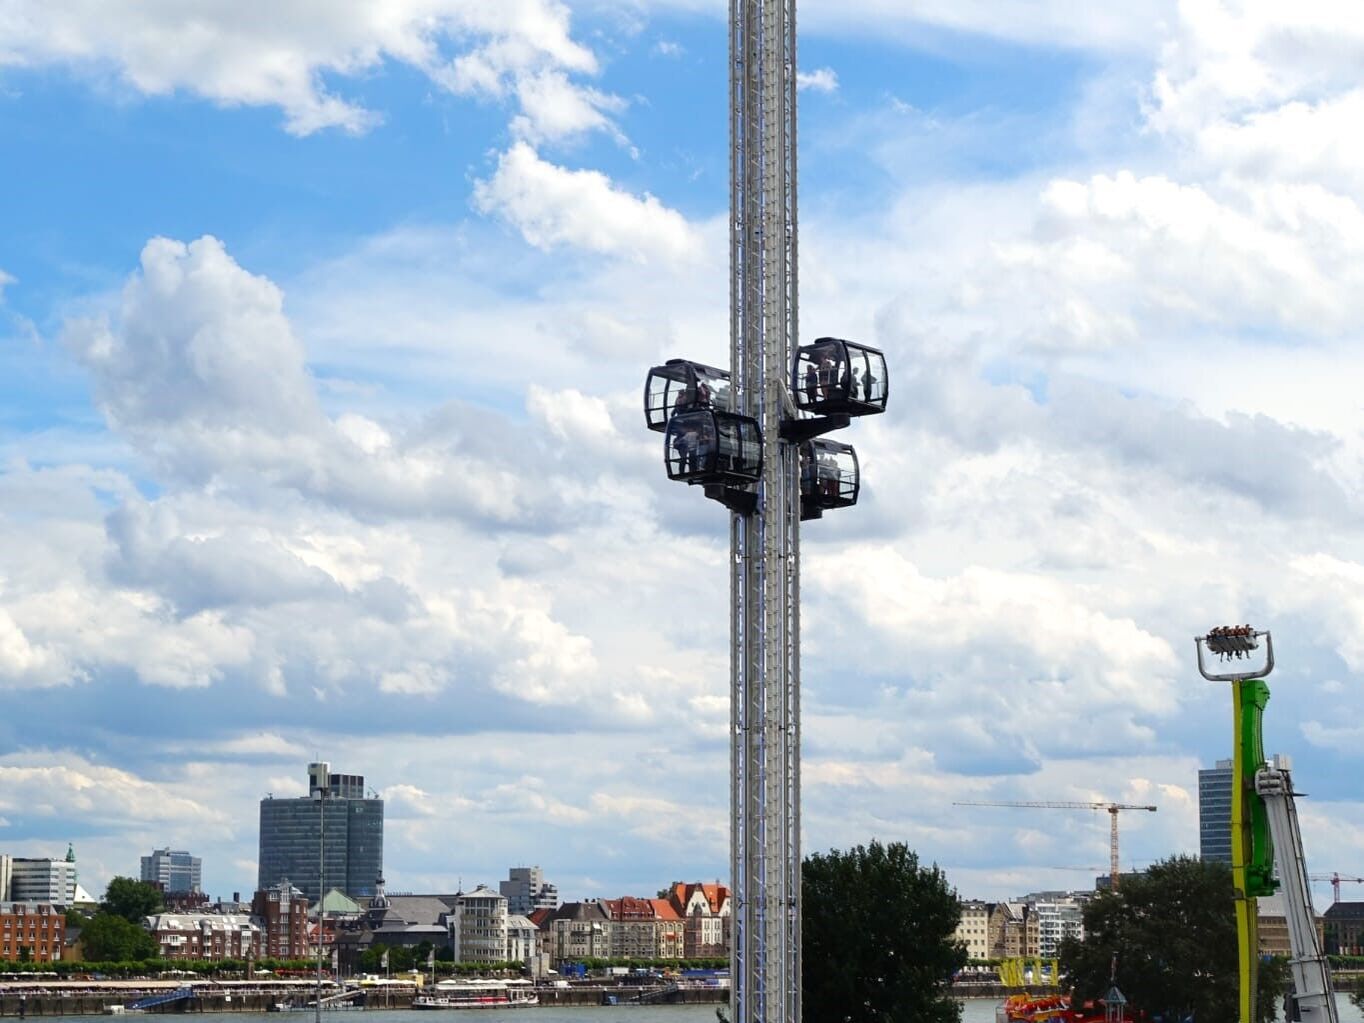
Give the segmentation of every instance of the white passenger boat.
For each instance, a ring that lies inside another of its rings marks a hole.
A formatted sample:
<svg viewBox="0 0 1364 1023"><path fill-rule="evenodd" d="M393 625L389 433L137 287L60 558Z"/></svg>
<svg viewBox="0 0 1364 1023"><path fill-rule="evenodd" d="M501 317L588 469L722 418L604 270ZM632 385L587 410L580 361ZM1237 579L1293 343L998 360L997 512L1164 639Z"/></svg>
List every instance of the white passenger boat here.
<svg viewBox="0 0 1364 1023"><path fill-rule="evenodd" d="M513 1008L538 1005L538 997L530 980L466 979L440 981L431 991L415 997L411 1008L428 1010Z"/></svg>

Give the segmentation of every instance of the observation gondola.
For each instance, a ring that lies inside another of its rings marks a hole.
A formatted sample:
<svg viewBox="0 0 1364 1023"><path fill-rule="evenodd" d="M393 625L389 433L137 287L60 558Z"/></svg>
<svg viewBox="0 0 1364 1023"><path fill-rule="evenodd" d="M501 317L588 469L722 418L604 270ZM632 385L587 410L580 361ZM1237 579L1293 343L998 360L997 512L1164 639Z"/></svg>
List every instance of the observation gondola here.
<svg viewBox="0 0 1364 1023"><path fill-rule="evenodd" d="M755 483L760 479L762 470L762 446L760 429L755 419L711 406L695 404L671 414L666 424L664 449L666 470L670 479L707 486L740 487Z"/></svg>
<svg viewBox="0 0 1364 1023"><path fill-rule="evenodd" d="M698 406L711 406L725 410L729 404L730 376L727 371L682 359L673 359L660 366L653 367L645 380L644 407L647 428L660 432L665 431L668 420L674 412Z"/></svg>
<svg viewBox="0 0 1364 1023"><path fill-rule="evenodd" d="M852 446L823 438L817 438L803 443L800 448L801 520L820 518L825 510L856 505L860 489L860 467L855 450Z"/></svg>
<svg viewBox="0 0 1364 1023"><path fill-rule="evenodd" d="M885 412L888 393L888 378L883 352L861 343L825 336L812 344L799 347L793 364L791 390L797 407L802 411L826 416L835 415L859 416Z"/></svg>

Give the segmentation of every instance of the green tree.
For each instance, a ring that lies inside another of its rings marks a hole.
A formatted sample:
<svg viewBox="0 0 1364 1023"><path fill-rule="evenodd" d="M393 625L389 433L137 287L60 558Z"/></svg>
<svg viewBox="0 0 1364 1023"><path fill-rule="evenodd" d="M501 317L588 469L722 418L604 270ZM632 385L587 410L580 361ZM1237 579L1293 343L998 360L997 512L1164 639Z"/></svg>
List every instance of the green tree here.
<svg viewBox="0 0 1364 1023"><path fill-rule="evenodd" d="M953 938L960 919L960 901L937 866L921 868L917 855L900 842L885 846L873 840L868 847L813 855L804 860L802 885L803 977L803 1018L853 1023L957 1023L962 1009L949 995L950 978L968 961L965 949Z"/></svg>
<svg viewBox="0 0 1364 1023"><path fill-rule="evenodd" d="M388 947L381 942L376 942L361 954L360 961L362 969L367 972L380 972L383 968L382 963L383 955ZM390 960L390 969L392 964Z"/></svg>
<svg viewBox="0 0 1364 1023"><path fill-rule="evenodd" d="M82 928L89 923L90 918L80 911L74 908L68 908L65 913L65 926L67 930Z"/></svg>
<svg viewBox="0 0 1364 1023"><path fill-rule="evenodd" d="M102 911L94 916L84 928L81 935L84 959L93 962L130 962L155 958L159 951L155 939L140 926L116 914Z"/></svg>
<svg viewBox="0 0 1364 1023"><path fill-rule="evenodd" d="M1084 941L1068 939L1062 943L1059 954L1062 972L1068 975L1077 1000L1099 999L1108 991L1115 956L1117 985L1137 1008L1178 1018L1228 1020L1237 1018L1239 1001L1238 948L1231 870L1225 865L1188 856L1177 856L1152 865L1144 875L1124 876L1120 889L1099 894L1084 910ZM1271 1021L1287 975L1280 963L1261 962L1258 1013L1260 1021Z"/></svg>
<svg viewBox="0 0 1364 1023"><path fill-rule="evenodd" d="M115 877L109 882L101 908L105 912L111 913L135 924L140 924L144 918L159 911L163 905L162 895L156 888L149 884L126 877Z"/></svg>

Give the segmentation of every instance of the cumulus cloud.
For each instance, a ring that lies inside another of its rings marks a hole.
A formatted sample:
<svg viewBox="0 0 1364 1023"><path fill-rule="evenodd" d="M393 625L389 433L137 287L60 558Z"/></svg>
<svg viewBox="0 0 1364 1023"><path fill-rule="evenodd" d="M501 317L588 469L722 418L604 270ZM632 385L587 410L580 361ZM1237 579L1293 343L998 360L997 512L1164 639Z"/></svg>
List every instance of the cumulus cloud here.
<svg viewBox="0 0 1364 1023"><path fill-rule="evenodd" d="M330 90L325 81L364 76L389 61L408 64L454 92L501 97L511 92L521 100L522 117L541 135L552 137L609 125L605 114L618 109L618 100L588 88L577 94L567 74L592 75L599 69L593 53L571 37L569 8L556 0L396 0L379 6L360 0L341 0L317 7L289 3L267 9L226 6L202 0L166 8L137 3L85 1L65 5L19 0L0 30L0 65L34 66L65 65L93 75L108 69L142 95L166 95L184 90L224 105L277 106L284 110L286 129L300 136L331 127L359 134L374 126L383 115Z"/></svg>
<svg viewBox="0 0 1364 1023"><path fill-rule="evenodd" d="M686 219L651 195L635 196L617 187L604 174L589 170L570 170L543 160L530 145L520 142L501 155L494 175L476 184L473 202L481 212L499 215L518 230L529 244L547 250L564 246L645 262L687 260L698 255L699 238Z"/></svg>
<svg viewBox="0 0 1364 1023"><path fill-rule="evenodd" d="M509 470L505 450L477 444L475 437L488 426L487 416L453 405L438 411L397 442L376 424L351 414L333 422L323 411L301 347L283 310L281 291L271 282L243 270L216 239L207 236L189 244L154 238L143 250L141 271L128 280L114 318L73 320L65 331L66 344L91 374L97 401L110 423L164 469L185 480L251 487L260 479L353 507L369 504L386 511L443 512L530 525L566 511L563 505ZM176 557L194 557L205 570L216 540L208 536L180 549ZM134 523L125 516L113 520L126 552L137 540ZM260 551L262 559L279 563L279 552ZM240 576L231 585L250 585L249 576Z"/></svg>
<svg viewBox="0 0 1364 1023"><path fill-rule="evenodd" d="M1303 331L1313 338L1328 339L1348 334L1361 312L1357 279L1364 213L1355 203L1313 186L1270 184L1240 190L1179 183L1163 177L1141 178L1125 171L1085 181L1055 181L1043 192L1039 219L1032 237L998 245L987 281L979 281L995 298L1004 287L1013 306L1027 311L1013 328L1035 347L1080 350L1134 345L1188 326L1201 331L1259 329Z"/></svg>
<svg viewBox="0 0 1364 1023"><path fill-rule="evenodd" d="M601 130L619 107L568 102L555 90L592 69L566 53L520 79L511 50L449 65L450 88L496 99L542 84L544 105L477 188L476 207L506 223L392 229L298 276L285 289L239 265L218 241L154 241L106 318L72 323L67 338L114 433L139 459L128 474L5 466L0 486L0 685L48 685L56 666L83 683L24 697L38 725L73 748L111 743L150 780L168 727L202 757L190 778L266 759L231 795L232 814L249 821L261 787L301 787L273 765L292 748L340 748L394 804L393 880L434 890L544 853L565 894L647 893L676 876L723 871L728 713L725 514L694 491L661 480L659 442L639 425L639 378L650 363L681 353L722 364L727 341L724 215L693 224L652 196L545 160L535 146L560 130ZM1113 799L1161 804L1123 832L1133 861L1194 847L1193 772L1225 752L1225 692L1192 682L1191 630L1232 618L1271 622L1297 672L1354 685L1364 540L1358 528L1359 437L1331 408L1306 423L1282 412L1270 392L1321 407L1323 367L1352 405L1359 225L1348 177L1313 157L1286 179L1243 147L1162 147L1331 101L1340 88L1328 81L1188 118L1156 95L1140 167L1106 156L1002 182L905 184L866 217L835 203L808 208L801 245L804 330L826 323L885 348L893 371L890 413L855 427L865 484L859 507L803 527L806 826L810 848L904 837L972 894L1015 894L1061 863L1106 862L1106 818L964 820L954 798ZM1343 701L1323 720L1319 687L1283 686L1271 711L1285 735L1304 736L1303 770L1330 786L1364 725ZM1064 39L1095 46L1153 11L1097 6ZM885 13L894 26L972 24L987 8L960 4ZM133 683L160 685L165 719L139 720L126 694ZM1347 842L1305 815L1309 841ZM251 843L240 834L220 841L224 863ZM1181 79L1174 50L1158 59L1176 87ZM687 819L684 834L636 822ZM1269 385L1247 386L1250 366L1264 366ZM0 719L0 739L18 743L16 724ZM282 712L307 725L279 733ZM1173 46L1191 30L1171 17ZM1006 14L1001 33L1027 34Z"/></svg>
<svg viewBox="0 0 1364 1023"><path fill-rule="evenodd" d="M178 786L157 784L124 770L92 763L77 757L61 765L51 765L33 754L13 754L0 761L0 808L11 813L45 815L77 813L100 825L115 823L141 824L172 821L179 823L219 824L223 819L222 813L182 794Z"/></svg>
<svg viewBox="0 0 1364 1023"><path fill-rule="evenodd" d="M1046 47L1141 53L1157 41L1160 25L1174 14L1175 0L1150 0L1124 5L1075 4L1066 0L1042 0L1024 5L1001 6L988 0L929 0L913 4L888 3L884 0L806 0L801 9L801 32L843 36L867 36L919 44L938 41L943 30ZM655 6L722 17L727 7L718 0L656 0ZM624 0L621 6L634 8L634 0Z"/></svg>
<svg viewBox="0 0 1364 1023"><path fill-rule="evenodd" d="M807 72L797 72L797 86L799 90L826 93L832 93L838 90L839 85L837 73L831 68L826 67Z"/></svg>
<svg viewBox="0 0 1364 1023"><path fill-rule="evenodd" d="M8 612L0 607L0 686L11 687L50 685L73 681L70 668L53 652L33 644Z"/></svg>
<svg viewBox="0 0 1364 1023"><path fill-rule="evenodd" d="M153 448L167 429L177 433L170 455L180 468L193 472L219 461L246 456L263 465L310 460L307 452L289 449L290 442L304 443L326 425L304 364L303 351L284 316L282 293L269 281L242 270L216 238L205 237L188 244L159 237L149 241L142 252L140 272L124 288L117 325L95 320L74 321L65 332L68 346L94 375L99 402L115 427L129 432Z"/></svg>

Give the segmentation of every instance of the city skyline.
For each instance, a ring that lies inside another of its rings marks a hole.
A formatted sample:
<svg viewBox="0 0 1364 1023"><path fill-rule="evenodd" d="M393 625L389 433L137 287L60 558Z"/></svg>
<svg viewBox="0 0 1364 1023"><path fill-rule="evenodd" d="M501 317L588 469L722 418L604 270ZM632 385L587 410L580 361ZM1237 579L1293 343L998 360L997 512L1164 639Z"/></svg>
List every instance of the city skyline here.
<svg viewBox="0 0 1364 1023"><path fill-rule="evenodd" d="M251 887L260 800L305 795L300 765L323 759L364 774L385 805L385 874L391 891L454 891L461 876L495 882L510 864L538 863L564 894L611 897L672 879L728 880L727 526L699 496L663 479L661 443L640 422L644 371L680 354L722 366L728 345L726 87L724 5L680 0L530 0L515 8L453 0L334 5L304 21L205 5L194 27L122 0L78 20L56 4L20 0L0 31L0 134L19 155L6 161L0 279L0 851L56 857L73 841L92 894L155 848L192 850L214 895ZM870 0L807 2L801 12L801 339L836 333L886 351L889 407L856 433L866 485L857 506L804 529L804 851L902 840L974 898L1073 885L1077 868L1107 872L1107 815L956 807L956 800L1107 800L1160 806L1122 822L1123 868L1199 847L1197 773L1232 753L1229 694L1197 678L1192 635L1233 620L1273 630L1279 662L1265 719L1265 750L1292 755L1309 868L1350 874L1364 835L1358 690L1364 413L1357 402L1364 155L1335 142L1355 105L1358 27L1349 12L1251 9L1227 0L1100 7L928 4L913 12Z"/></svg>

